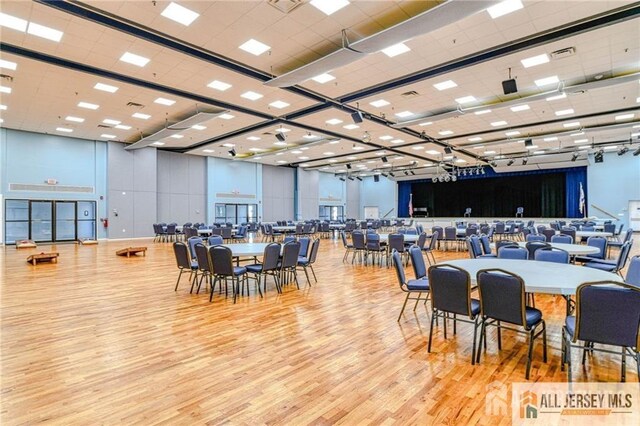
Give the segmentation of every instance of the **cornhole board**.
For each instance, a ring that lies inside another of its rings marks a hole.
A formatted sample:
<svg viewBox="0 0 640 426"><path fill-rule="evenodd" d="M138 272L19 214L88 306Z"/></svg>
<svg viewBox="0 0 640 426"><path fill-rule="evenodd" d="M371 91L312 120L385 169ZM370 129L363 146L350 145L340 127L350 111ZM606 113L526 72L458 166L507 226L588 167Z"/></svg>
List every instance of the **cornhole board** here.
<svg viewBox="0 0 640 426"><path fill-rule="evenodd" d="M147 247L127 247L129 248L122 249L117 251L116 254L120 256L126 256L128 259L131 255L135 255L138 253L142 253L144 257L145 256L146 256Z"/></svg>
<svg viewBox="0 0 640 426"><path fill-rule="evenodd" d="M44 253L30 255L27 259L27 262L31 263L32 265L36 266L38 261L43 262L53 262L57 263L57 260L59 256L59 253L55 252Z"/></svg>
<svg viewBox="0 0 640 426"><path fill-rule="evenodd" d="M79 242L82 245L97 245L98 243L98 241L97 240L87 239L80 239Z"/></svg>
<svg viewBox="0 0 640 426"><path fill-rule="evenodd" d="M30 240L18 240L20 241L16 241L16 249L29 248L35 248L38 246L37 245L34 241Z"/></svg>

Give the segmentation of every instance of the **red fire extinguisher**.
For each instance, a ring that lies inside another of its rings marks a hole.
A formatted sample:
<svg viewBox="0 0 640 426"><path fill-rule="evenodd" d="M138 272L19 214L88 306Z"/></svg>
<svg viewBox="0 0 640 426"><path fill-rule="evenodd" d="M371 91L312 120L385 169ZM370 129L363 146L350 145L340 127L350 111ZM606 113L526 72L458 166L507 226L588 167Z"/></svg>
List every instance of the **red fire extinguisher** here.
<svg viewBox="0 0 640 426"><path fill-rule="evenodd" d="M100 220L102 221L103 225L104 228L108 228L108 218L101 218Z"/></svg>

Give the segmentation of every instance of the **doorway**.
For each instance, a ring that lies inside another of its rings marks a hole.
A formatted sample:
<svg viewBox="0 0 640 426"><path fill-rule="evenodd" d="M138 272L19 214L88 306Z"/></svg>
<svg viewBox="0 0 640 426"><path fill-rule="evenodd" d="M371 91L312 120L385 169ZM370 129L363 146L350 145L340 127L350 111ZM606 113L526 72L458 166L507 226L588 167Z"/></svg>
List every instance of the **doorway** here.
<svg viewBox="0 0 640 426"><path fill-rule="evenodd" d="M629 209L629 227L635 230L640 229L640 200L631 200L628 207Z"/></svg>
<svg viewBox="0 0 640 426"><path fill-rule="evenodd" d="M379 217L379 208L376 206L365 206L364 209L364 219L378 219Z"/></svg>

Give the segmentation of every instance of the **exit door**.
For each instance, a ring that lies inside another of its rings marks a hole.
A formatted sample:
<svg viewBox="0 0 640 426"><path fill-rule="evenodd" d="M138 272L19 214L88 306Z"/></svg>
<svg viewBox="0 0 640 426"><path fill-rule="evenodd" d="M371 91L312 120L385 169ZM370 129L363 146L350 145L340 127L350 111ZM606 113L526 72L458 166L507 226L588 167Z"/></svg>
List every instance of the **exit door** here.
<svg viewBox="0 0 640 426"><path fill-rule="evenodd" d="M629 218L630 224L629 222L630 228L635 230L640 229L640 200L633 200L629 202Z"/></svg>

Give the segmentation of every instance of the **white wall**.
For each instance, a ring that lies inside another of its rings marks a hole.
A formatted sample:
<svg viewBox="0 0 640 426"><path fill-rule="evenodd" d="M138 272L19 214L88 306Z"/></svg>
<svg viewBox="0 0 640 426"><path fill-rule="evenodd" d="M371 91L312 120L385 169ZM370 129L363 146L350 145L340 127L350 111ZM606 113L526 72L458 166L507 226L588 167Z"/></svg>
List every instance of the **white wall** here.
<svg viewBox="0 0 640 426"><path fill-rule="evenodd" d="M297 215L296 220L302 220L316 218L319 216L319 188L320 172L316 171L306 171L301 168L297 168L297 175L298 190L297 199Z"/></svg>
<svg viewBox="0 0 640 426"><path fill-rule="evenodd" d="M240 161L236 161L211 157L207 157L207 223L211 224L215 222L215 204L220 203L243 204L257 204L259 219L262 215L261 205L262 195L262 166L259 164Z"/></svg>
<svg viewBox="0 0 640 426"><path fill-rule="evenodd" d="M287 167L279 167L262 165L262 221L267 222L272 222L280 220L293 220L294 216L294 177L295 169Z"/></svg>
<svg viewBox="0 0 640 426"><path fill-rule="evenodd" d="M360 218L364 217L364 207L378 207L381 218L391 210L394 209L386 218L392 218L397 217L397 183L383 176L379 176L380 182L375 182L373 177L365 177L361 183L359 215L356 217Z"/></svg>
<svg viewBox="0 0 640 426"><path fill-rule="evenodd" d="M604 154L604 163L595 163L590 155L590 164L587 169L588 194L589 216L597 216L601 218L609 217L591 206L593 204L618 217L625 224L625 228L629 226L629 217L628 206L630 200L640 200L640 156L634 156L629 153L619 157L616 152Z"/></svg>
<svg viewBox="0 0 640 426"><path fill-rule="evenodd" d="M207 218L206 213L206 161L205 157L162 151L157 151L157 189L158 193L157 222L176 222L180 225L187 222L197 223L205 222Z"/></svg>

